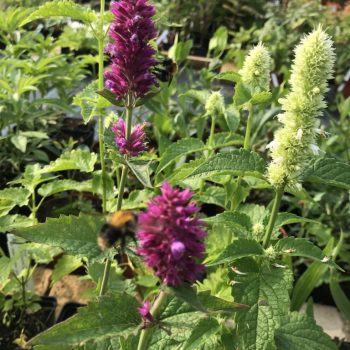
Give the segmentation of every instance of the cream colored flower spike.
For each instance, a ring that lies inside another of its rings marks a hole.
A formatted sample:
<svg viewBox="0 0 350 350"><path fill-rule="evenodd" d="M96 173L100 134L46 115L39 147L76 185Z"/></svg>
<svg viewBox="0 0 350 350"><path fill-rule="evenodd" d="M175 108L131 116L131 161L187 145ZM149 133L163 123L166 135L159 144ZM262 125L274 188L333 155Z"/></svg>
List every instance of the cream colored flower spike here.
<svg viewBox="0 0 350 350"><path fill-rule="evenodd" d="M300 179L300 173L308 157L318 153L318 148L316 144L317 126L317 117L322 116L322 111L326 106L324 96L328 89L328 81L332 76L335 57L333 43L329 36L319 27L302 39L300 44L296 47L290 82L291 90L287 97L279 100L285 113L279 115L278 119L284 126L275 132L274 140L270 148L272 160L268 168L268 178L271 184L277 188L285 184L292 187L297 185Z"/></svg>

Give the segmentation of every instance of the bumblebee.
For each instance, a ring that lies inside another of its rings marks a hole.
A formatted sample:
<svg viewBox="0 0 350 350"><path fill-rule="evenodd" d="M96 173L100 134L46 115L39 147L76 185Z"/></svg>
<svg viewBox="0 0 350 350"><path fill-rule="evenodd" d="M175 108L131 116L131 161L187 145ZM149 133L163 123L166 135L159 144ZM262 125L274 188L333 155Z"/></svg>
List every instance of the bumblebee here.
<svg viewBox="0 0 350 350"><path fill-rule="evenodd" d="M167 57L166 57L162 59L161 59L154 69L154 73L155 75L161 82L168 83L168 87L170 85L174 76L177 72L178 68L177 64L171 59Z"/></svg>
<svg viewBox="0 0 350 350"><path fill-rule="evenodd" d="M111 215L107 223L103 225L99 233L98 238L98 243L99 247L103 250L119 245L121 252L124 253L128 238L135 241L135 234L137 223L136 217L135 213L129 211L125 211L121 210L116 212Z"/></svg>

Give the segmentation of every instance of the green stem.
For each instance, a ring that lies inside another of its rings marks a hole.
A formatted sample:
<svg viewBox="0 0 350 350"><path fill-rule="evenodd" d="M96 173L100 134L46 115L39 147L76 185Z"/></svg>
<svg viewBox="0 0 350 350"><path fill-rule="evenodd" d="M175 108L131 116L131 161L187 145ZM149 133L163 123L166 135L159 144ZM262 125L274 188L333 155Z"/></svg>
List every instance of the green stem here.
<svg viewBox="0 0 350 350"><path fill-rule="evenodd" d="M165 302L167 298L167 294L163 291L161 291L154 303L150 311L151 314L155 320L157 319L161 311L161 307ZM137 350L146 350L150 339L154 330L154 326L148 328L142 329L138 345Z"/></svg>
<svg viewBox="0 0 350 350"><path fill-rule="evenodd" d="M213 146L215 130L215 117L213 114L211 117L211 125L210 134L208 140L208 145L211 150L210 152L214 151L212 150Z"/></svg>
<svg viewBox="0 0 350 350"><path fill-rule="evenodd" d="M250 104L248 109L249 113L248 116L246 129L244 141L244 145L243 146L245 150L250 150L250 141L252 125L253 117L253 105ZM237 179L236 194L231 202L231 210L235 210L237 207L239 203L239 198L238 190L241 186L242 176L239 176Z"/></svg>
<svg viewBox="0 0 350 350"><path fill-rule="evenodd" d="M127 177L128 169L126 165L123 165L121 177L118 186L119 187L118 192L117 207L117 211L121 210L126 181ZM130 138L131 131L132 117L133 107L133 103L131 95L129 95L127 103L126 124L126 139ZM105 265L100 291L99 295L101 296L105 294L108 288L108 283L111 265L111 260L107 259Z"/></svg>
<svg viewBox="0 0 350 350"><path fill-rule="evenodd" d="M98 89L103 91L104 85L104 35L103 31L104 19L105 4L105 0L100 0L100 25L98 37L97 36L98 42ZM98 113L98 126L100 158L102 177L102 209L103 213L106 213L106 174L104 154L105 153L104 136L103 113L103 109L101 108Z"/></svg>
<svg viewBox="0 0 350 350"><path fill-rule="evenodd" d="M284 192L284 187L286 186L282 186L281 188L276 189L274 201L273 206L268 224L265 235L263 240L263 244L264 248L267 248L270 242L271 236L275 223L278 213L282 197Z"/></svg>
<svg viewBox="0 0 350 350"><path fill-rule="evenodd" d="M250 148L250 139L252 126L253 116L253 107L250 103L249 108L249 113L247 123L245 136L244 143L244 149L249 150Z"/></svg>

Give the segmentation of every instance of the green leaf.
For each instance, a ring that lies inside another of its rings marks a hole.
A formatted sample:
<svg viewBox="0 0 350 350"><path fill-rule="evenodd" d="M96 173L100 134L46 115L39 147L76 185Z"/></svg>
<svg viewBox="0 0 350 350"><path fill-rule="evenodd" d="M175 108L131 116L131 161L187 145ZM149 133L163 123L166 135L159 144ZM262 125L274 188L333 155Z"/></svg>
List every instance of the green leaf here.
<svg viewBox="0 0 350 350"><path fill-rule="evenodd" d="M63 349L79 348L90 341L95 342L110 338L121 336L125 336L135 331L141 322L141 318L137 311L138 303L132 296L125 294L117 293L113 295L101 297L97 302L92 302L86 307L82 307L78 309L78 314L61 323L58 324L34 337L30 342L31 345L43 345L55 347L59 346Z"/></svg>
<svg viewBox="0 0 350 350"><path fill-rule="evenodd" d="M97 18L95 12L88 8L75 3L70 0L57 0L55 1L47 2L29 15L20 25L22 26L35 20L43 18L52 17L69 17L75 20L81 21L85 23L93 23Z"/></svg>
<svg viewBox="0 0 350 350"><path fill-rule="evenodd" d="M224 116L228 127L230 131L231 132L235 132L237 129L239 125L240 121L240 116L239 112L233 104L232 104L225 108L224 111Z"/></svg>
<svg viewBox="0 0 350 350"><path fill-rule="evenodd" d="M344 316L349 322L350 320L350 301L340 286L339 282L338 282L334 276L332 276L330 283L330 288L332 296L338 309Z"/></svg>
<svg viewBox="0 0 350 350"><path fill-rule="evenodd" d="M111 104L117 106L117 107L121 107L125 104L124 103L123 101L119 101L117 100L115 95L110 91L106 89L101 90L97 91L97 86L96 84L96 89L93 91L102 97Z"/></svg>
<svg viewBox="0 0 350 350"><path fill-rule="evenodd" d="M236 84L234 98L233 96L235 106L238 108L243 106L245 104L250 101L251 97L251 94L248 88L241 82L240 82Z"/></svg>
<svg viewBox="0 0 350 350"><path fill-rule="evenodd" d="M299 349L308 350L335 350L338 348L328 335L323 331L321 327L317 325L313 319L307 316L294 312L283 318L280 326L275 333L275 342L278 350L301 350Z"/></svg>
<svg viewBox="0 0 350 350"><path fill-rule="evenodd" d="M274 226L274 230L278 230L281 227L285 225L287 225L295 223L304 223L308 222L313 223L317 223L317 221L298 216L294 214L286 212L279 212Z"/></svg>
<svg viewBox="0 0 350 350"><path fill-rule="evenodd" d="M251 222L249 216L243 213L233 212L226 211L215 216L204 219L205 223L212 226L214 225L225 226L227 227L236 234L241 237L246 237L250 235L251 228Z"/></svg>
<svg viewBox="0 0 350 350"><path fill-rule="evenodd" d="M289 291L292 286L292 276L289 270L264 265L260 266L252 259L246 259L235 265L241 274L231 273L234 280L233 294L235 302L246 304L250 306L249 310L244 310L236 314L237 330L237 335L242 349L247 350L261 350L272 349L266 346L274 340L274 331L280 323L283 316L287 314L289 310Z"/></svg>
<svg viewBox="0 0 350 350"><path fill-rule="evenodd" d="M79 106L81 110L81 114L83 118L85 123L88 123L97 113L97 105L99 97L96 93L98 86L98 82L94 81L88 85L80 92L73 98L73 105Z"/></svg>
<svg viewBox="0 0 350 350"><path fill-rule="evenodd" d="M209 52L214 51L217 56L219 56L225 49L227 44L228 38L228 29L224 26L220 26L216 31L211 39L210 38L208 50Z"/></svg>
<svg viewBox="0 0 350 350"><path fill-rule="evenodd" d="M259 177L262 177L265 172L266 166L265 160L255 153L243 149L220 153L214 155L208 159L193 171L188 177L191 178L205 178L218 175L234 175L238 176L251 175Z"/></svg>
<svg viewBox="0 0 350 350"><path fill-rule="evenodd" d="M19 150L23 153L27 152L26 151L27 145L27 137L20 134L19 134L11 137L11 143Z"/></svg>
<svg viewBox="0 0 350 350"><path fill-rule="evenodd" d="M24 206L28 205L29 198L30 192L26 189L22 187L14 187L10 188L6 188L2 190L0 190L0 217L3 216L7 215L15 206Z"/></svg>
<svg viewBox="0 0 350 350"><path fill-rule="evenodd" d="M91 181L82 181L82 182L66 179L62 180L56 180L52 182L47 183L43 185L39 188L38 192L41 196L46 197L50 196L54 194L66 191L71 191L69 190L84 192L84 191L89 192L93 192L92 189L92 185Z"/></svg>
<svg viewBox="0 0 350 350"><path fill-rule="evenodd" d="M259 93L253 94L253 95L250 101L252 105L263 104L270 102L272 98L272 93L267 91L264 91Z"/></svg>
<svg viewBox="0 0 350 350"><path fill-rule="evenodd" d="M149 188L153 188L153 186L151 182L151 170L150 166L153 161L154 160L148 161L141 160L135 159L129 159L131 160L126 159L126 162L128 166L133 173L136 177L142 184L145 187Z"/></svg>
<svg viewBox="0 0 350 350"><path fill-rule="evenodd" d="M14 230L19 228L28 227L33 225L33 220L25 216L19 215L15 214L17 215L8 215L1 217L0 218L0 233L3 232L10 232Z"/></svg>
<svg viewBox="0 0 350 350"><path fill-rule="evenodd" d="M176 161L179 157L187 155L191 153L202 151L205 146L201 140L193 138L184 138L186 139L181 139L175 143L171 144L166 150L162 156L159 163L156 173L159 173L169 166L172 162Z"/></svg>
<svg viewBox="0 0 350 350"><path fill-rule="evenodd" d="M243 145L244 141L244 140L243 136L229 132L218 132L220 133L215 133L213 139L213 148L217 149L234 145Z"/></svg>
<svg viewBox="0 0 350 350"><path fill-rule="evenodd" d="M295 256L299 256L309 258L323 263L330 266L337 267L337 266L330 258L323 254L322 250L316 246L311 242L307 239L303 238L287 237L286 238L280 239L274 247L276 252L284 255Z"/></svg>
<svg viewBox="0 0 350 350"><path fill-rule="evenodd" d="M333 158L316 158L309 163L306 169L303 174L304 181L319 183L340 188L350 190L350 165L345 163L340 162Z"/></svg>
<svg viewBox="0 0 350 350"><path fill-rule="evenodd" d="M68 275L72 272L78 268L83 265L83 264L81 259L74 256L68 255L63 255L59 260L55 266L53 272L51 276L51 283L53 284L55 283L63 277Z"/></svg>
<svg viewBox="0 0 350 350"><path fill-rule="evenodd" d="M211 261L209 260L205 265L212 266L227 263L229 264L240 258L252 256L260 256L264 255L264 250L260 244L256 240L239 238L241 239L236 240L231 244L225 248L222 252L215 260Z"/></svg>
<svg viewBox="0 0 350 350"><path fill-rule="evenodd" d="M299 310L303 304L307 299L313 290L322 279L328 270L329 266L321 262L315 261L309 266L305 272L301 275L297 281L293 290L291 301L291 311ZM332 238L328 243L323 252L326 256L330 256L332 252L334 243Z"/></svg>
<svg viewBox="0 0 350 350"><path fill-rule="evenodd" d="M83 172L91 172L94 170L94 166L97 160L97 154L92 153L88 150L84 149L78 149L70 151L64 153L57 159L41 169L42 174L46 173L62 171L71 170L79 170Z"/></svg>
<svg viewBox="0 0 350 350"><path fill-rule="evenodd" d="M67 254L71 254L77 257L85 257L94 260L102 260L107 256L107 252L102 252L97 244L97 235L102 226L105 221L104 218L95 216L80 215L79 217L71 216L62 216L58 218L49 218L45 223L41 223L31 227L19 229L15 234L34 242L62 248Z"/></svg>
<svg viewBox="0 0 350 350"><path fill-rule="evenodd" d="M219 74L214 77L215 79L224 80L235 82L237 83L241 81L241 77L239 73L238 72L228 71L229 72L224 72Z"/></svg>
<svg viewBox="0 0 350 350"><path fill-rule="evenodd" d="M198 101L203 105L205 105L210 96L210 92L206 90L189 90L185 93L180 95L180 97L184 96L185 97L189 97L194 99Z"/></svg>
<svg viewBox="0 0 350 350"><path fill-rule="evenodd" d="M213 318L206 318L199 321L197 325L194 327L190 336L183 346L184 349L189 350L196 350L215 349L218 344L218 337L216 336L220 331L221 328L217 320Z"/></svg>
<svg viewBox="0 0 350 350"><path fill-rule="evenodd" d="M196 197L196 201L203 202L201 203L213 204L218 206L225 207L225 201L226 193L224 188L216 186L211 186L207 188L206 188L204 192L205 193L198 194Z"/></svg>

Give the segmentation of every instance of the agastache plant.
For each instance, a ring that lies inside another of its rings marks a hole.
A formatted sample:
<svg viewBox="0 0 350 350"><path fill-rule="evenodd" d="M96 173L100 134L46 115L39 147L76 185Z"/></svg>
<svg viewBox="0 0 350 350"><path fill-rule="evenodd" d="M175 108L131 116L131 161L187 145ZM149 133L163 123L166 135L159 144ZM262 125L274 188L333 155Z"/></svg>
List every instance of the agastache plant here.
<svg viewBox="0 0 350 350"><path fill-rule="evenodd" d="M310 156L319 154L319 149L316 143L316 137L319 131L317 118L322 115L322 111L326 106L324 96L328 89L328 81L332 76L334 61L334 51L331 39L320 27L304 38L295 51L295 56L290 80L291 90L287 97L279 100L285 113L278 115L278 119L284 126L275 132L274 140L267 146L271 151L272 160L268 169L268 178L273 187L280 188L286 185L291 186L296 186L300 179L300 174L306 161Z"/></svg>
<svg viewBox="0 0 350 350"><path fill-rule="evenodd" d="M294 187L298 186L301 173L307 159L319 153L319 149L315 142L318 129L318 118L326 106L324 96L328 89L328 81L332 76L335 57L332 41L320 26L311 33L302 39L301 43L296 47L290 82L291 90L287 97L280 100L284 113L279 115L278 119L284 126L275 132L274 139L268 146L271 151L272 160L268 168L267 175L269 181L276 190L276 194L268 227L264 239L264 247L268 246L276 217L284 190L285 186Z"/></svg>
<svg viewBox="0 0 350 350"><path fill-rule="evenodd" d="M116 100L123 102L126 110L126 120L119 119L112 129L116 135L116 141L120 154L127 156L136 156L145 150L145 134L141 125L137 125L132 130L132 114L137 100L145 95L153 86L158 85L155 75L151 72L156 62L154 55L156 51L150 46L150 40L154 39L157 33L152 18L155 13L155 7L149 4L147 0L123 0L111 3L111 11L114 17L109 32L110 42L104 50L112 57L112 67L105 72L105 87L114 95ZM128 169L124 164L123 166L118 187L118 199L116 209L121 210ZM108 281L111 261L107 258L100 292L101 296L106 292Z"/></svg>

